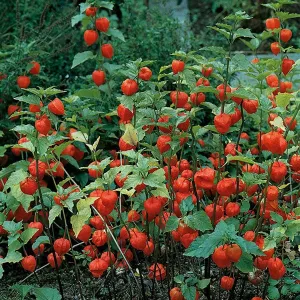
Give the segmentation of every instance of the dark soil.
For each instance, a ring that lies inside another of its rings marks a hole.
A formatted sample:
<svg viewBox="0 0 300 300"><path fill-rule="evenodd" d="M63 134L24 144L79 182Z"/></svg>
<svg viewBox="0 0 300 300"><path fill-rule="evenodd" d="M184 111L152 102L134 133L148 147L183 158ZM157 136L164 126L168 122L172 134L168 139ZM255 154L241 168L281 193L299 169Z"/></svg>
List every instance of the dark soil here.
<svg viewBox="0 0 300 300"><path fill-rule="evenodd" d="M133 268L138 285L130 272L124 270L118 269L115 275L111 272L98 279L94 279L89 272L87 266L81 266L80 269L83 294L86 300L103 299L111 299L134 300L143 299L139 292L141 289L141 279L136 268ZM39 287L47 287L58 288L56 277L56 272L48 266L36 273L37 276L32 276L22 283L22 281L30 273L25 273L21 268L16 265L14 269L7 269L1 281L0 288L0 299L17 300L21 299L20 295L9 287L17 283L32 285ZM262 290L264 286L259 285L256 287L247 280L244 281L243 278L238 278L235 290L235 295L231 298L229 293L219 288L219 282L217 279L219 275L219 270L212 268L211 275L211 300L223 300L227 299L238 300L250 300L252 297L262 295ZM64 267L60 269L60 274L66 300L80 300L79 290L73 265L69 263L64 263ZM145 268L143 280L146 297L144 299L151 299L164 300L168 299L168 287L167 280L160 282L155 282L155 293L152 292L153 282L147 276L147 272ZM188 258L182 258L175 266L175 274L184 273L188 271L192 272L200 277L204 268L203 263L200 264L199 260ZM203 294L200 299L207 299ZM241 294L242 288L245 291ZM244 289L243 288L243 282L245 282ZM30 299L29 295L26 299Z"/></svg>

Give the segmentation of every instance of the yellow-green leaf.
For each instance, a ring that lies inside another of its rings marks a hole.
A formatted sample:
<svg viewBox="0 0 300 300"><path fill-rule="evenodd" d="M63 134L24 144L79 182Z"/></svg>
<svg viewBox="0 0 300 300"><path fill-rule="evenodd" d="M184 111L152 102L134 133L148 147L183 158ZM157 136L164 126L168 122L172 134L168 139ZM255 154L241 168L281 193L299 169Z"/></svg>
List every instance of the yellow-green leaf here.
<svg viewBox="0 0 300 300"><path fill-rule="evenodd" d="M291 99L292 97L293 99L293 95L289 93L278 93L278 94L275 98L277 106L282 107L284 107L285 108L289 103Z"/></svg>
<svg viewBox="0 0 300 300"><path fill-rule="evenodd" d="M125 127L126 128L125 131L124 135L122 137L123 140L127 143L131 145L136 146L138 142L138 137L136 129L134 128L132 124L126 124Z"/></svg>

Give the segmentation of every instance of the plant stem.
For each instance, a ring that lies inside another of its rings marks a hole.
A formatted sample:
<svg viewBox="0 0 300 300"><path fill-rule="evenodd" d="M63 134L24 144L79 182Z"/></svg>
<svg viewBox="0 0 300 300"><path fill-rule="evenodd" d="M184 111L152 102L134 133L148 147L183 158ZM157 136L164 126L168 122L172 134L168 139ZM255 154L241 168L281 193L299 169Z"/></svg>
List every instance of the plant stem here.
<svg viewBox="0 0 300 300"><path fill-rule="evenodd" d="M74 262L75 270L76 279L78 284L79 290L79 294L81 299L84 299L82 289L81 283L79 270L77 265L75 256L74 255L72 250L71 253ZM62 211L65 227L65 231L66 229L68 239L72 247L72 241L69 232L66 218L65 213L63 208Z"/></svg>
<svg viewBox="0 0 300 300"><path fill-rule="evenodd" d="M147 298L145 292L145 288L142 272L141 265L136 252L135 248L132 248L133 250L134 255L137 262L137 266L139 271L141 286L143 299L146 300L147 300Z"/></svg>
<svg viewBox="0 0 300 300"><path fill-rule="evenodd" d="M197 192L196 186L194 178L197 168L197 160L195 150L195 136L191 125L190 132L192 136L192 142L191 146L192 156L192 172L193 170L192 185L194 194L197 200L197 211L201 210L200 209L200 200L199 196Z"/></svg>
<svg viewBox="0 0 300 300"><path fill-rule="evenodd" d="M267 290L268 284L270 276L269 271L267 277L267 278L264 288L262 297L264 300L267 292Z"/></svg>
<svg viewBox="0 0 300 300"><path fill-rule="evenodd" d="M291 120L290 125L289 127L288 125L288 127L284 135L284 138L286 138L290 129L290 126L291 126L297 115L300 109L300 103L298 103L296 110L295 110Z"/></svg>
<svg viewBox="0 0 300 300"><path fill-rule="evenodd" d="M205 278L208 279L210 278L210 274L211 262L210 257L209 257L205 259ZM210 297L210 285L208 285L205 289L205 293L208 300L212 299Z"/></svg>
<svg viewBox="0 0 300 300"><path fill-rule="evenodd" d="M255 230L255 235L256 233L255 240L256 240L257 235L261 228L263 223L265 213L267 201L266 197L267 195L267 188L269 184L270 178L270 173L272 168L273 162L272 160L272 162L269 169L268 167L268 172L267 179L264 191L262 191L262 198L260 202L261 204L262 199L264 199L262 215L261 216L258 220L258 224ZM261 205L259 204L258 208L257 217L258 218L260 214Z"/></svg>
<svg viewBox="0 0 300 300"><path fill-rule="evenodd" d="M242 121L239 132L238 137L236 144L235 151L236 153L234 154L237 154L239 144L241 136L243 130L244 122L244 117L243 108L242 103L243 105L243 99L240 105L241 111L241 117ZM239 162L237 159L236 164L236 201L238 201L239 187Z"/></svg>
<svg viewBox="0 0 300 300"><path fill-rule="evenodd" d="M60 277L56 255L53 244L53 240L50 232L48 220L46 213L46 208L43 199L40 182L39 179L39 169L38 165L39 159L38 151L36 145L35 149L35 153L34 153L36 164L36 172L37 176L36 180L38 187L38 191L41 204L42 208L43 216L45 224L44 223L45 227L50 242L55 265L56 273L57 273L56 278L58 282L60 293L62 297L62 300L64 300L64 296L62 284L60 278ZM38 145L38 134L37 132L36 139Z"/></svg>

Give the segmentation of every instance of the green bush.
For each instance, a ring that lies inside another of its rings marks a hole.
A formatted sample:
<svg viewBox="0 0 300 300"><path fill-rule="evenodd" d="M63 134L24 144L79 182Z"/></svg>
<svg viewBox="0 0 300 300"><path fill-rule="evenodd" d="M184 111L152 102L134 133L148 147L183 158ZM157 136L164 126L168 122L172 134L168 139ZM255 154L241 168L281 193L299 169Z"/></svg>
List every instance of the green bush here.
<svg viewBox="0 0 300 300"><path fill-rule="evenodd" d="M125 37L126 43L119 41L115 41L114 45L118 50L115 57L115 62L124 62L138 58L142 58L144 60L153 60L157 61L157 66L162 65L166 62L170 61L169 55L177 50L187 50L190 46L190 38L187 33L188 27L180 23L169 14L156 8L149 9L142 0L124 0L124 3L120 4L120 6L122 17L119 24L119 28L123 33ZM154 69L154 73L158 73L158 69Z"/></svg>

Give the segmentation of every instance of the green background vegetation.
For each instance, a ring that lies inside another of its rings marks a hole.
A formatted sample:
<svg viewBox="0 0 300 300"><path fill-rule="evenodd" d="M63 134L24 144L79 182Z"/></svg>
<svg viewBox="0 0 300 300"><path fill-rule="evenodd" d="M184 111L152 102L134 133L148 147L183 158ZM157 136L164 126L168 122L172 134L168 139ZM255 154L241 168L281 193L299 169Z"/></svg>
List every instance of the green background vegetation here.
<svg viewBox="0 0 300 300"><path fill-rule="evenodd" d="M110 18L124 35L126 43L114 38L113 44L116 48L114 62L120 64L139 58L159 61L155 66L166 64L171 60L169 54L177 50L197 50L208 44L222 46L223 40L207 27L221 21L224 16L238 10L244 10L254 18L245 25L255 32L262 32L264 28L264 20L269 17L270 10L260 5L266 1L246 0L235 0L231 1L221 0L198 1L194 0L188 1L190 13L190 21L184 24L180 23L164 10L155 9L149 9L147 0L116 0L114 9ZM0 72L6 73L15 78L20 69L25 69L27 63L33 59L37 59L41 63L43 72L38 80L49 85L57 85L61 88L66 88L77 74L85 75L89 70L86 66L70 71L74 54L86 50L80 30L79 24L71 28L71 18L77 13L79 4L84 1L50 0L21 0L11 1L8 6L6 0L1 0L0 47ZM296 20L290 20L289 25L294 34L293 43L300 47L299 28ZM291 12L300 11L300 3L289 7ZM241 43L236 46L238 50L249 50ZM262 45L262 51L268 50L268 45ZM4 92L4 87L1 87L0 92ZM181 0L173 0L180 4ZM37 85L41 82L32 82Z"/></svg>

